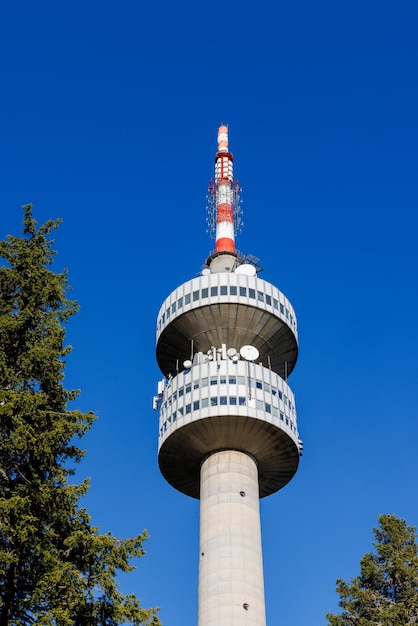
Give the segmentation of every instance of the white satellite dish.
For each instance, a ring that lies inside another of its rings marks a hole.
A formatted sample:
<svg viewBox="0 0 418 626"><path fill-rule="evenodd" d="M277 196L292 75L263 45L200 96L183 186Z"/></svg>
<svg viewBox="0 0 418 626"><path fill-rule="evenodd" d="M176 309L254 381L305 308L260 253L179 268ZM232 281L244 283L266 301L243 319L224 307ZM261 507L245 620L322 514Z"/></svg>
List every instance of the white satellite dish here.
<svg viewBox="0 0 418 626"><path fill-rule="evenodd" d="M259 358L259 353L258 349L254 346L250 345L245 345L240 349L240 353L241 357L248 361L254 361Z"/></svg>
<svg viewBox="0 0 418 626"><path fill-rule="evenodd" d="M237 274L249 276L255 276L256 274L256 270L255 266L247 263L245 263L240 265L235 269L235 273Z"/></svg>
<svg viewBox="0 0 418 626"><path fill-rule="evenodd" d="M201 273L201 275L205 276L211 274L211 272L209 268L204 268Z"/></svg>
<svg viewBox="0 0 418 626"><path fill-rule="evenodd" d="M183 366L187 369L189 369L192 365L192 361L190 360L186 360L183 362Z"/></svg>
<svg viewBox="0 0 418 626"><path fill-rule="evenodd" d="M237 350L234 348L229 348L227 351L227 356L232 359L234 357L237 355Z"/></svg>

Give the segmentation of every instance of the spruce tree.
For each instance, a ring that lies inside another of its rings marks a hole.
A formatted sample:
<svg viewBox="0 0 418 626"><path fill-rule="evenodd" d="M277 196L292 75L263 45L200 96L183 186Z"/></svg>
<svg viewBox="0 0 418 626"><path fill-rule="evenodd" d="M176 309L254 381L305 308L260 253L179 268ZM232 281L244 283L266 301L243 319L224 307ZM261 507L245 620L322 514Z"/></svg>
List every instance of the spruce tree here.
<svg viewBox="0 0 418 626"><path fill-rule="evenodd" d="M400 519L393 515L379 515L379 527L374 529L375 540L374 547L375 551L364 555L360 563L360 575L348 582L337 579L337 591L340 596L339 606L344 610L339 615L327 614L328 621L331 626L410 626L418 624L418 558L415 527L409 526L404 519Z"/></svg>
<svg viewBox="0 0 418 626"><path fill-rule="evenodd" d="M64 345L66 321L78 310L76 302L67 298L67 272L55 273L50 268L55 254L50 236L60 222L49 220L39 228L32 214L32 205L24 208L23 237L9 236L0 243L0 257L3 261L0 267L0 626L23 626L35 623L41 626L110 626L127 623L158 626L157 609L143 609L135 595L124 595L117 589L116 576L118 571L127 572L133 569L130 559L144 555L143 543L147 536L145 531L134 538L119 540L111 534L100 534L79 501L88 488L87 482L77 485L70 482L76 465L84 455L78 441L92 425L95 415L68 408L68 403L77 398L77 391L68 391L63 384L65 359L71 348Z"/></svg>

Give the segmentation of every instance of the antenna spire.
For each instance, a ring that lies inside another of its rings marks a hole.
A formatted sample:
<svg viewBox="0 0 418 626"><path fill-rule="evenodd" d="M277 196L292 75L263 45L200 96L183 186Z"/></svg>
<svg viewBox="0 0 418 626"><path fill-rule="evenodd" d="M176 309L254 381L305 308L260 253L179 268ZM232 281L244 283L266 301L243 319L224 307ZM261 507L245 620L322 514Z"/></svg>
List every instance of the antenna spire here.
<svg viewBox="0 0 418 626"><path fill-rule="evenodd" d="M240 200L239 193L241 189L238 181L233 178L233 155L229 152L228 139L228 129L227 125L221 125L218 130L218 150L215 157L215 177L210 181L208 189L208 223L210 234L215 237L216 243L215 254L236 254L235 237L240 228L241 223L240 212Z"/></svg>

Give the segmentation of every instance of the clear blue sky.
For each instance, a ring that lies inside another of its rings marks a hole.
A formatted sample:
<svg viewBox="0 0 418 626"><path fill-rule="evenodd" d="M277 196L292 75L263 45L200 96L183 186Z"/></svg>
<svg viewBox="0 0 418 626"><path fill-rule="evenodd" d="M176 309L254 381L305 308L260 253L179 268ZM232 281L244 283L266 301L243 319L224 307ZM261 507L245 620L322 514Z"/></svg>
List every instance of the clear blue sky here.
<svg viewBox="0 0 418 626"><path fill-rule="evenodd" d="M68 340L74 348L66 370L67 386L81 389L79 406L100 416L84 442L88 450L77 477L91 476L91 490L85 502L97 526L118 536L131 536L146 527L152 535L136 573L120 580L123 590L136 592L145 606L160 605L164 626L196 626L199 503L176 492L160 476L157 463L157 415L151 408L159 374L154 355L155 319L161 303L172 289L197 274L214 242L205 234L205 194L213 166L218 124L228 123L236 173L243 187L245 227L237 242L239 249L261 258L262 276L284 292L297 310L300 335L300 359L289 381L296 394L299 428L306 447L297 476L285 489L261 502L268 626L324 626L326 611L336 611L335 578L356 576L360 557L370 546L378 513L394 513L418 524L417 479L417 359L418 349L417 236L418 54L416 31L418 12L416 2L232 1L143 3L132 0L70 2L14 0L3 5L0 22L1 84L0 114L1 236L20 231L21 205L32 201L38 221L61 216L64 221L56 235L56 270L66 266L81 310L68 327Z"/></svg>

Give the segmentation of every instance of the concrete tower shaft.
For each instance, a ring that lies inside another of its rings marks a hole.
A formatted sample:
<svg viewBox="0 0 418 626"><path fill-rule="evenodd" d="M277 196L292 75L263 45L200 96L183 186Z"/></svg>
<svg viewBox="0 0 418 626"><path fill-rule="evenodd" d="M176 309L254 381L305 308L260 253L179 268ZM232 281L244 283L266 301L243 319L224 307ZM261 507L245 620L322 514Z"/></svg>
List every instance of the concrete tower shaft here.
<svg viewBox="0 0 418 626"><path fill-rule="evenodd" d="M226 450L212 454L203 462L201 471L200 538L198 623L213 626L251 624L251 626L265 626L265 604L258 488L258 474L257 465L251 457L244 453L233 450Z"/></svg>
<svg viewBox="0 0 418 626"><path fill-rule="evenodd" d="M301 446L297 428L295 400L287 380L296 363L298 352L298 339L296 315L288 299L274 286L258 277L255 267L241 258L235 250L234 225L238 184L234 181L226 127L220 127L215 165L215 180L210 188L212 205L216 210L216 250L208 259L202 275L179 286L163 301L157 320L156 357L164 378L160 381L153 407L160 410L158 455L161 472L172 486L191 497L200 498L201 508L199 584L199 626L265 626L265 617L259 509L259 498L272 494L288 483L298 468Z"/></svg>

